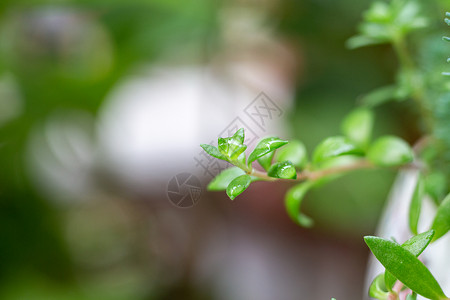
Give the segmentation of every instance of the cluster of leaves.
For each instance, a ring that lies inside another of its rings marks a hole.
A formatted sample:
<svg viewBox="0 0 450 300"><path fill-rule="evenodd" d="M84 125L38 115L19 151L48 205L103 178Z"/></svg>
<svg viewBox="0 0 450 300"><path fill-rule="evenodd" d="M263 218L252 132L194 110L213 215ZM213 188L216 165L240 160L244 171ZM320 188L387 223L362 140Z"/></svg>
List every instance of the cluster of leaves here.
<svg viewBox="0 0 450 300"><path fill-rule="evenodd" d="M414 236L400 246L396 242L376 237L366 236L365 241L372 252L385 268L387 270L375 278L369 290L369 295L377 299L398 299L398 293L407 288L413 291L408 295L407 299L416 299L418 294L429 299L449 299L444 293L436 280L426 266L417 258L431 242L435 241L447 233L450 229L450 194L443 198L448 188L447 179L445 173L432 167L436 157L438 143L429 143L422 152L420 159L426 167L422 169L414 192L411 200L409 212L409 227ZM403 65L399 77L410 81L408 86L405 81L399 80L394 90L398 91L402 87L407 86L405 95L415 99L417 104L421 106L423 117L427 117L425 94L432 94L429 87L425 87L420 76L419 70L413 64L409 57L404 44L405 37L400 36L389 41L396 50ZM421 210L421 204L426 194L433 199L438 208L431 226L430 230L419 234L417 228ZM408 4L404 2L402 11L411 12L416 11L417 15L410 19L411 23L410 29L419 28L425 23L418 14L418 10L411 7L417 5L414 0ZM444 128L448 136L448 122L440 122L438 117L433 128L428 128L438 138L442 135L438 134ZM385 99L375 92L365 98L375 103ZM382 11L375 2L367 15L373 15L377 10ZM446 113L447 109L439 109L435 117ZM394 290L394 284L398 281L404 285ZM403 1L391 1L391 7L401 2ZM450 25L450 21L447 17L444 21ZM450 41L450 39L444 36L444 40ZM395 97L386 94L381 96ZM445 95L439 99L446 99ZM418 84L412 87L415 82Z"/></svg>
<svg viewBox="0 0 450 300"><path fill-rule="evenodd" d="M402 167L408 165L421 169L419 179L411 200L409 211L409 227L414 236L401 245L396 242L378 237L368 236L364 238L371 251L387 270L375 278L369 290L369 295L377 299L398 299L399 293L408 289L412 291L406 296L408 300L416 299L418 295L435 300L449 299L429 270L418 258L428 245L445 235L450 229L450 194L445 196L448 191L447 174L439 168L439 152L448 152L448 148L440 146L436 141L443 136L448 136L448 122L447 113L450 107L450 93L441 95L426 84L423 73L416 65L409 52L405 37L410 33L428 26L429 20L423 15L419 2L415 0L393 0L388 3L383 1L375 1L364 16L364 21L359 28L360 34L347 41L350 48L387 43L392 45L400 61L400 67L395 84L377 89L364 97L362 103L369 107L381 104L387 101L413 99L418 107L427 126L428 133L435 136L428 139L415 155L409 145L400 138L393 136L384 136L371 142L371 133L374 119L372 111L366 108L359 108L349 114L341 125L342 135L327 138L317 145L310 159L303 143L299 141L287 141L274 137L262 139L246 160L243 129L238 130L231 138L219 138L218 148L210 145L201 145L206 152L215 157L230 162L234 167L224 170L208 186L208 190L226 190L228 195L232 200L246 189L255 180L290 180L299 182L287 191L285 198L286 209L292 220L301 226L311 226L313 222L309 217L300 212L302 200L308 191L338 177L348 171L364 168ZM429 230L419 234L418 227L423 197L432 198L437 207L437 212ZM257 171L252 165L256 160L266 172ZM431 105L428 98L444 100ZM450 26L450 19L446 17L445 22ZM444 37L445 41L450 41L449 37ZM450 12L445 15L450 18ZM435 111L430 114L430 108Z"/></svg>
<svg viewBox="0 0 450 300"><path fill-rule="evenodd" d="M387 270L375 278L369 290L369 296L382 300L393 299L397 299L400 290L395 290L394 285L398 279L404 285L403 289L408 288L414 292L409 297L409 299L415 299L416 293L429 299L438 300L449 299L445 295L438 283L426 266L417 258L425 249L430 243L435 241L446 234L450 229L450 193L442 202L439 207L436 214L430 230L415 235L404 243L400 245L394 241L372 236L367 236L364 238L367 245L375 256Z"/></svg>
<svg viewBox="0 0 450 300"><path fill-rule="evenodd" d="M246 158L245 151L247 147L244 143L244 128L239 129L232 137L218 139L218 147L202 144L201 146L207 153L216 158L227 161L235 166L221 172L208 186L209 190L217 191L224 190L232 200L246 190L252 182L259 180L271 181L276 180L291 180L300 182L288 191L285 198L285 203L287 211L292 220L300 225L308 227L312 225L312 220L300 211L301 202L308 190L337 178L349 170L379 167L397 167L411 164L414 159L413 151L406 142L396 136L383 136L372 142L371 135L374 118L372 111L361 107L351 112L344 120L341 125L343 135L329 137L320 142L314 150L311 160L308 156L305 145L300 141L295 140L290 142L274 137L263 138ZM259 171L252 165L257 161L265 172Z"/></svg>
<svg viewBox="0 0 450 300"><path fill-rule="evenodd" d="M390 100L403 101L415 96L418 94L423 82L422 73L415 70L413 62L407 53L406 36L410 33L427 27L430 23L427 17L423 15L421 4L416 0L393 0L388 3L384 1L375 1L368 10L364 13L364 20L359 27L359 34L349 39L346 45L352 49L366 46L391 43L401 61L401 65L397 75L397 79L395 84L378 88L364 96L361 101L365 104L371 106L375 106Z"/></svg>
<svg viewBox="0 0 450 300"><path fill-rule="evenodd" d="M352 38L348 42L348 47L355 48L370 45L388 43L395 43L406 34L415 30L427 27L430 22L421 13L421 8L418 0L394 0L389 3L382 1L377 1L373 2L370 8L364 15L364 21L359 28L360 34Z"/></svg>
<svg viewBox="0 0 450 300"><path fill-rule="evenodd" d="M413 151L406 142L396 136L383 136L371 142L371 131L373 123L373 115L370 110L360 108L350 113L341 124L343 135L326 138L316 147L310 161L305 147L301 141L288 141L273 137L262 139L246 159L245 151L247 147L244 143L245 137L243 128L239 129L232 137L218 139L218 147L202 144L202 148L213 157L227 161L235 166L222 171L208 186L209 190L217 191L224 190L232 200L246 190L252 182L259 180L271 181L276 180L301 181L286 193L285 200L286 209L293 221L302 226L312 226L312 219L300 212L301 202L308 190L338 177L349 170L360 168L385 167L400 167L413 163L414 159ZM450 231L450 193L443 201L439 201L446 188L446 181L437 173L431 173L426 176L422 175L418 181L410 206L410 227L415 236L401 245L383 238L367 236L365 241L378 260L385 266L386 272L377 276L370 288L369 296L382 300L389 299L393 295L397 296L398 291L394 291L394 283L398 280L414 292L408 298L415 299L415 293L431 299L441 300L447 299L439 285L425 265L417 258L431 242L435 241ZM417 235L417 226L420 214L422 198L426 195L435 200L438 209L430 230ZM257 171L252 165L257 161L266 172Z"/></svg>

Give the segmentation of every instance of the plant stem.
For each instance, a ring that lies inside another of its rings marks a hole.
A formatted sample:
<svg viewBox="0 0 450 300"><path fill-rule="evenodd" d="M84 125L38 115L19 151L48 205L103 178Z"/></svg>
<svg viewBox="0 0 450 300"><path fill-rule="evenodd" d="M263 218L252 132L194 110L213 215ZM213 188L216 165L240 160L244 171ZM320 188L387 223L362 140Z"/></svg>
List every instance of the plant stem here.
<svg viewBox="0 0 450 300"><path fill-rule="evenodd" d="M352 164L334 167L322 170L310 171L306 169L301 172L297 173L297 179L287 179L270 177L266 173L253 169L251 171L243 170L249 175L260 179L266 181L287 181L291 182L296 181L317 180L324 177L350 171L364 169L375 169L379 168L364 158ZM398 168L403 169L421 169L424 167L422 164L415 162L409 164L398 167Z"/></svg>
<svg viewBox="0 0 450 300"><path fill-rule="evenodd" d="M393 40L392 44L400 63L402 71L407 80L409 88L411 88L411 98L416 104L422 117L425 126L428 133L432 132L433 126L433 117L430 109L426 103L426 92L422 76L420 74L409 50L404 35L398 34L396 38Z"/></svg>
<svg viewBox="0 0 450 300"><path fill-rule="evenodd" d="M348 171L356 170L361 169L371 169L376 167L373 164L366 160L360 160L353 164L329 168L327 169L314 171L304 170L301 172L297 173L297 179L285 179L270 177L265 173L258 171L254 169L250 172L247 173L250 175L266 181L284 180L291 181L295 181L316 180L326 176L337 174Z"/></svg>
<svg viewBox="0 0 450 300"><path fill-rule="evenodd" d="M349 165L340 166L327 169L314 171L310 172L306 171L303 172L298 175L298 180L316 180L329 175L338 174L343 172L361 169L372 169L376 167L373 164L366 160L360 160L353 164Z"/></svg>

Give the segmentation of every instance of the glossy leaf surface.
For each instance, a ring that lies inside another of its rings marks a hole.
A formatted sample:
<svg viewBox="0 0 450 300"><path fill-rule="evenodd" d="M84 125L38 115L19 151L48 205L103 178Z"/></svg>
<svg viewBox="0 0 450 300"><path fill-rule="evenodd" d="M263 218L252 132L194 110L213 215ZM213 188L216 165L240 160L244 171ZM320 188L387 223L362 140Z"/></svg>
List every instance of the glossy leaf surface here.
<svg viewBox="0 0 450 300"><path fill-rule="evenodd" d="M448 194L444 200L442 202L439 207L435 217L432 225L432 229L435 231L435 235L433 240L437 240L445 234L450 230L450 194Z"/></svg>
<svg viewBox="0 0 450 300"><path fill-rule="evenodd" d="M226 192L230 199L233 200L239 195L246 190L252 181L251 177L246 174L244 175L239 176L231 181L226 190Z"/></svg>
<svg viewBox="0 0 450 300"><path fill-rule="evenodd" d="M367 154L367 158L376 165L388 167L391 166L397 166L409 163L413 161L413 153L411 148L406 142L399 138L394 136L385 136L376 140L373 144L369 149Z"/></svg>
<svg viewBox="0 0 450 300"><path fill-rule="evenodd" d="M245 174L245 172L241 169L237 167L233 167L224 170L215 177L208 185L207 189L211 191L217 191L226 190L228 186L231 182L235 178Z"/></svg>
<svg viewBox="0 0 450 300"><path fill-rule="evenodd" d="M424 189L423 180L419 178L414 192L411 201L409 211L409 225L410 229L413 234L417 234L417 228L422 204L422 200L424 193Z"/></svg>
<svg viewBox="0 0 450 300"><path fill-rule="evenodd" d="M268 175L272 177L278 178L289 179L296 179L297 175L295 167L292 162L288 161L283 161L285 162L279 162L272 165L268 171Z"/></svg>
<svg viewBox="0 0 450 300"><path fill-rule="evenodd" d="M295 186L288 191L285 196L285 204L287 212L290 217L295 223L305 227L312 227L313 223L312 219L305 215L300 211L302 201L304 197L308 190L312 187L313 183L312 181L306 181Z"/></svg>
<svg viewBox="0 0 450 300"><path fill-rule="evenodd" d="M264 139L259 142L248 158L248 165L249 165L254 161L259 158L283 146L289 142L275 137L270 137Z"/></svg>
<svg viewBox="0 0 450 300"><path fill-rule="evenodd" d="M364 239L371 251L384 267L408 287L419 294L430 299L437 300L447 299L441 288L436 280L427 268L416 256L406 249L394 242L377 237L367 236Z"/></svg>
<svg viewBox="0 0 450 300"><path fill-rule="evenodd" d="M341 136L333 136L335 137L330 137L321 142L316 148L313 155L313 159L314 163L319 163L328 159L342 155L349 154L357 154L363 152L359 149L345 137Z"/></svg>
<svg viewBox="0 0 450 300"><path fill-rule="evenodd" d="M410 252L417 257L423 252L430 243L435 233L434 230L430 230L417 235L416 235L409 239L401 245L402 247ZM391 290L397 278L388 271L385 271L385 284L388 289Z"/></svg>
<svg viewBox="0 0 450 300"><path fill-rule="evenodd" d="M372 111L368 109L360 108L351 112L344 120L341 125L341 129L345 136L353 143L358 146L362 148L366 148L370 142L373 124L374 117Z"/></svg>
<svg viewBox="0 0 450 300"><path fill-rule="evenodd" d="M276 154L276 159L278 162L287 161L291 161L295 167L300 168L304 168L308 162L308 158L306 148L304 144L300 141L294 140L295 141L290 141L287 145L278 150Z"/></svg>
<svg viewBox="0 0 450 300"><path fill-rule="evenodd" d="M211 145L205 144L201 144L200 146L202 147L204 151L208 153L210 155L216 158L223 160L228 161L227 157L220 152L217 148Z"/></svg>

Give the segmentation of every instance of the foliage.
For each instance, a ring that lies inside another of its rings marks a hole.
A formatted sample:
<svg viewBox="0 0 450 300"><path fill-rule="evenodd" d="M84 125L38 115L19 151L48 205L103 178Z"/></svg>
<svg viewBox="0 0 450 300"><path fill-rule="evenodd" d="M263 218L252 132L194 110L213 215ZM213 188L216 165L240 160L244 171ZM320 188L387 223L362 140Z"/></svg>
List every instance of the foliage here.
<svg viewBox="0 0 450 300"><path fill-rule="evenodd" d="M409 227L414 235L402 245L379 237L366 236L364 240L372 252L385 268L385 272L376 277L369 290L369 295L377 299L398 299L399 290L394 285L397 280L411 291L406 299L416 299L417 295L436 300L449 300L427 267L417 258L427 246L450 231L450 193L441 201L448 189L448 168L438 166L448 157L450 149L448 141L449 119L444 117L450 114L450 102L442 99L448 99L449 92L444 87L431 85L409 51L407 37L429 26L431 21L423 13L422 5L419 1L393 0L389 2L375 1L364 15L364 21L359 28L359 34L348 41L348 47L353 48L378 44L391 44L399 59L400 65L395 84L379 88L365 96L362 101L364 107L360 107L348 114L341 124L342 135L328 137L317 145L310 160L301 141L286 141L273 136L261 140L246 160L243 128L239 129L236 134L228 138L218 138L219 148L209 145L202 145L206 152L216 157L219 152L224 156L218 157L235 165L218 175L209 186L210 190L225 190L232 200L243 192L256 180L270 181L283 180L296 184L286 192L285 203L287 213L294 222L305 227L312 226L313 220L301 212L302 201L309 190L336 179L350 171L360 169L390 169L415 168L419 170L420 177L411 200L409 215ZM422 117L424 138L418 141L414 149L398 136L385 136L372 140L372 129L374 121L373 107L391 100L404 101L409 99L413 100ZM433 198L438 209L429 231L418 234L418 227L423 196ZM450 26L450 19L446 18L445 22ZM256 160L264 171L256 165ZM450 42L448 37L443 39Z"/></svg>

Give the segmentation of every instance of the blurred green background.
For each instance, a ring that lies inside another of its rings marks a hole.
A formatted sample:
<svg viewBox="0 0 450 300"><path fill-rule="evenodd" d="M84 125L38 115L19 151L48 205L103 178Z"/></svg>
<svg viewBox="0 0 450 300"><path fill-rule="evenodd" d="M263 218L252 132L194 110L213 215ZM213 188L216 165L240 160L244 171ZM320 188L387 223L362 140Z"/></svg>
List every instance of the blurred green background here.
<svg viewBox="0 0 450 300"><path fill-rule="evenodd" d="M362 95L375 88L393 82L398 62L389 45L352 50L345 49L345 41L354 34L369 1L293 0L273 1L163 0L79 0L43 1L1 0L0 9L0 299L330 299L360 299L367 253L360 236L372 233L395 174L388 171L368 171L353 173L307 196L304 210L316 220L316 228L307 231L291 224L282 206L282 196L287 186L257 184L233 204L222 194L205 193L196 207L182 210L170 205L165 195L150 184L167 167L176 171L176 158L161 158L165 163L151 171L148 190L143 190L117 175L101 151L110 150L102 141L98 128L111 96L130 75L146 74L145 68L161 67L170 70L211 66L224 82L224 89L237 79L228 71L228 65L251 66L247 71L258 76L259 65L269 74L279 74L275 81L263 79L259 90L244 100L249 102L267 85L284 90L285 100L281 135L302 140L310 150L325 137L338 134L340 121L355 105ZM420 135L414 112L404 103L391 103L376 109L376 135L397 134L413 143ZM176 143L177 138L162 125L158 128L142 128L144 133L161 132L163 140L153 140L155 150L169 141L191 161L200 149L186 150ZM237 114L231 107L237 103L220 101L220 111L198 106L191 120L206 119L213 122L215 115L229 109L228 121ZM192 138L193 144L207 143L211 135L200 135L206 123L200 123L199 134ZM444 3L434 2L436 23L442 20ZM432 36L439 39L446 27L433 28ZM136 140L117 141L125 149ZM168 103L173 94L153 100ZM158 111L149 110L149 118L157 117ZM171 124L176 127L188 126L175 120ZM173 112L179 109L178 103L171 102ZM125 126L118 117L116 127ZM168 179L161 176L162 187ZM152 152L157 160L161 152Z"/></svg>

